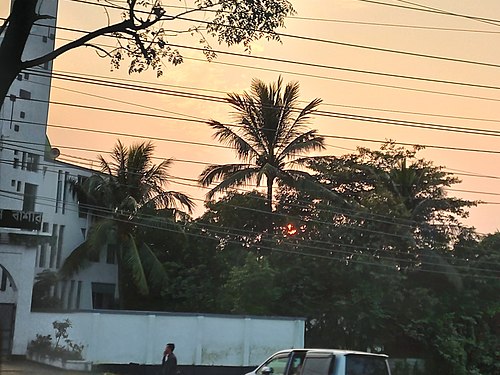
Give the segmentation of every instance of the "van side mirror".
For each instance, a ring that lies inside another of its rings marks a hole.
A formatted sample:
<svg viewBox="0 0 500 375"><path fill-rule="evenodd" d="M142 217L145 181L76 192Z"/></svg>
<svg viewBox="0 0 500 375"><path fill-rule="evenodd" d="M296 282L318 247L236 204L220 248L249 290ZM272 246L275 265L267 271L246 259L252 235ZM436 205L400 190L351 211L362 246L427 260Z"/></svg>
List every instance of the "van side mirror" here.
<svg viewBox="0 0 500 375"><path fill-rule="evenodd" d="M272 367L268 367L266 366L262 368L261 372L263 375L267 375L275 373L274 372L274 371Z"/></svg>

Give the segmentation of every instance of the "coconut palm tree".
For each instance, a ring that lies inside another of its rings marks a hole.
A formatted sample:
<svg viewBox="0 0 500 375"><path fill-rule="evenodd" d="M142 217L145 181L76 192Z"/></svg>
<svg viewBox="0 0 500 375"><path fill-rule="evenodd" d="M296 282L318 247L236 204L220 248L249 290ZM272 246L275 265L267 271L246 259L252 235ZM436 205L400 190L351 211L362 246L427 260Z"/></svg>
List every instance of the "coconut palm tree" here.
<svg viewBox="0 0 500 375"><path fill-rule="evenodd" d="M123 285L131 280L141 294L147 294L151 285L161 285L165 277L165 270L145 241L138 239L142 223L146 221L151 225L152 220L149 214L155 210L173 208L173 212L184 207L191 214L194 202L186 195L178 192L164 190L164 186L169 177L168 171L173 160L166 160L157 165L152 164L154 146L149 142L125 147L119 140L112 152L110 163L99 155L101 172L91 176L82 183L73 183L73 190L77 195L81 204L97 219L90 229L86 240L67 257L61 269L61 274L65 277L69 277L88 264L89 259L95 259L107 245L113 245L116 250L120 304L123 308Z"/></svg>
<svg viewBox="0 0 500 375"><path fill-rule="evenodd" d="M299 93L299 82L289 82L283 90L281 76L277 82L267 85L259 79L253 79L249 93L245 92L241 95L233 93L228 95L227 101L235 111L235 129L212 119L208 124L215 130L214 138L234 148L238 157L243 163L212 165L205 168L199 177L199 183L206 188L213 183L218 183L207 194L207 199L212 199L214 195L235 187L255 184L259 186L264 176L266 176L268 208L272 211L273 186L276 180L288 185L297 187L313 179L308 173L294 168L302 166L311 158L303 156L312 151L324 149L324 138L318 135L316 130L306 130L305 126L311 115L321 102L321 99L314 99L301 110L297 110Z"/></svg>

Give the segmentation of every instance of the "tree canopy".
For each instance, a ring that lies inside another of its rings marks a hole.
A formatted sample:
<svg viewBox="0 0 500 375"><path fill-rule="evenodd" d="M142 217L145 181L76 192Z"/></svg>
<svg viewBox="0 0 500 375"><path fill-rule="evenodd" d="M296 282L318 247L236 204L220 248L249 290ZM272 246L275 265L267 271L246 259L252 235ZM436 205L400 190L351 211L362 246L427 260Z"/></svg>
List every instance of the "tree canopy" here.
<svg viewBox="0 0 500 375"><path fill-rule="evenodd" d="M168 170L172 160L166 160L157 165L152 164L153 145L149 142L126 147L119 141L112 152L112 161L108 162L100 155L101 173L96 173L82 182L73 184L80 201L97 219L90 229L86 240L65 259L61 272L64 276L68 277L86 265L93 258L98 258L99 254L111 246L114 250L118 264L120 299L124 296L124 284L128 283L136 287L140 294L147 295L152 284L160 289L166 277L165 270L141 233L147 225L154 226L165 221L166 217L161 218L153 216L158 210L173 209L171 219L175 221L175 207L186 208L190 211L193 206L191 199L183 193L165 190L164 186L168 180Z"/></svg>
<svg viewBox="0 0 500 375"><path fill-rule="evenodd" d="M253 183L259 186L263 177L266 177L268 208L272 210L273 186L276 179L287 185L295 186L310 180L310 174L298 168L308 161L307 154L312 151L324 149L324 138L318 134L316 130L307 130L305 125L322 100L314 99L302 109L298 111L299 89L299 82L290 82L284 87L280 76L276 83L266 84L257 78L252 81L251 90L240 95L235 93L228 95L227 101L234 110L235 128L213 120L208 123L215 131L214 138L232 147L242 163L211 165L205 168L200 175L199 182L202 186L208 187L213 183L218 183L206 194L209 200L216 194L224 192L228 189Z"/></svg>

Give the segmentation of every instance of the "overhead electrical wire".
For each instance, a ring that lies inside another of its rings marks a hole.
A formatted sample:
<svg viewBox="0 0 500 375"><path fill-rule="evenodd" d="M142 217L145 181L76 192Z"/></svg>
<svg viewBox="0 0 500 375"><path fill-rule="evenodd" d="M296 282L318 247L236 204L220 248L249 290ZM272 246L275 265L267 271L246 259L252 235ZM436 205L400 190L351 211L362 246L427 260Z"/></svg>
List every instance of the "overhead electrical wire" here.
<svg viewBox="0 0 500 375"><path fill-rule="evenodd" d="M386 217L384 215L376 214L378 215L369 214L370 217L366 217L367 220L378 221L380 221L380 218L387 218L391 222L383 222L386 223L395 224L394 219L396 218L388 216ZM358 216L363 213L360 212L360 211L345 209L341 212L344 213L351 211L354 215ZM196 182L197 184L197 180L192 180L194 179L176 177L176 178L184 180ZM342 213L338 211L332 210L329 207L328 211L333 211L331 212L337 214ZM233 189L237 191L242 190L248 193L248 190L242 189ZM195 187L199 188L201 186L197 185L192 185L191 183L190 187ZM408 225L405 220L405 223L398 223L398 225L402 225L403 224L404 226ZM12 161L4 161L9 164L9 163L12 164ZM154 158L157 159L164 160L166 159L158 158ZM375 217L379 217L379 219L373 218ZM54 170L54 173L56 173L56 170ZM419 224L415 222L414 224ZM105 153L109 153L111 152L107 152ZM322 224L326 224L328 223L324 223ZM8 148L7 145L6 148ZM95 160L90 160L93 161ZM195 161L190 161L193 162ZM197 163L199 162L194 162ZM204 188L207 189L209 188Z"/></svg>
<svg viewBox="0 0 500 375"><path fill-rule="evenodd" d="M352 248L353 250L381 252L389 253L391 255L399 254L405 256L410 256L413 254L403 251L396 251L388 249L381 249L376 247L353 245L346 243L335 243L330 241L314 240L310 240L306 243L291 243L291 245L301 248L308 248L344 255L353 255L353 253L348 251L330 248L332 245L344 248ZM255 236L263 233L252 230L227 227L222 228L208 223L202 223L202 227L213 227L211 231L224 236L238 236L244 234ZM93 211L94 216L106 219L128 222L108 215L113 213L110 209L103 207L95 207L86 205L86 208ZM55 198L50 197L42 198L43 205L54 208L58 202ZM12 193L4 190L0 190L0 195L14 199L22 200L20 193ZM500 273L500 271L467 266L454 265L455 268L463 268L467 270L495 272ZM378 254L378 258L391 261L404 261L404 259L390 257ZM63 202L67 205L66 209L78 213L78 209L71 208L72 206L77 207L76 203ZM268 213L261 210L245 207L238 207L243 209L260 213ZM435 263L426 261L419 261L420 264L439 266L439 263ZM278 216L289 219L290 215L278 213L273 213L274 216ZM155 218L155 216L144 215L140 215L139 218ZM385 236L391 233L371 231ZM134 223L139 226L149 226L142 223ZM166 229L163 227L152 226L153 228L160 229ZM319 246L317 244L330 246L327 248ZM233 233L226 231L229 229L234 231ZM264 238L265 242L274 238L267 239ZM317 221L313 220L308 223L313 223ZM404 238L402 235L398 237ZM101 215L106 213L106 216ZM363 233L366 233L366 228Z"/></svg>
<svg viewBox="0 0 500 375"><path fill-rule="evenodd" d="M495 19L478 17L464 14L456 13L445 10L440 9L417 3L403 0L395 0L401 3L413 5L425 10L429 10L434 12L438 12L444 15L452 16L462 18L468 19L485 23L497 26L500 26L500 20Z"/></svg>
<svg viewBox="0 0 500 375"><path fill-rule="evenodd" d="M394 258L393 255L399 254L408 257L416 254L374 247L354 245L329 241L312 240L302 242L288 241L285 245L293 246L298 249L311 249L318 251L345 256L362 255L367 251L378 253L383 252L388 253L392 256L376 255L370 253L364 254L377 259L386 261L401 262L409 261L408 259ZM261 242L254 245L258 248L266 248L265 242L269 242L276 243L275 238L270 234L266 234L262 238L262 233L251 230L228 227L221 228L215 225L207 223L198 224L203 228L207 228L211 233L216 234L227 240L227 236L239 236L247 234L252 236L261 235ZM96 218L107 219L127 223L128 221L114 217L108 216L113 213L108 209L101 207L88 207ZM476 271L483 272L500 273L500 270L489 269L474 267L467 265L454 264L452 267L466 271ZM152 225L141 222L133 222L137 226L188 234L188 232L177 229L172 230L163 226ZM20 194L11 194L0 189L0 196L8 197L12 199L22 200ZM52 198L47 198L40 204L50 207L55 208L57 201ZM419 260L419 264L429 266L442 266L441 264L423 260ZM71 207L77 204L65 202L67 211L78 212L78 208ZM145 215L139 215L138 219L154 219L157 217ZM359 251L360 253L333 248L332 246L343 248L348 248ZM488 275L482 275L487 278L499 278L500 276ZM235 241L234 243L241 246L241 242ZM202 237L207 240L207 235ZM273 247L272 250L280 249ZM328 244L328 248L323 246ZM468 261L459 259L464 262Z"/></svg>
<svg viewBox="0 0 500 375"><path fill-rule="evenodd" d="M398 8L415 11L431 13L442 15L457 17L462 18L466 18L472 20L486 23L498 26L500 25L500 20L489 18L472 16L470 15L455 13L450 12L427 7L431 9L422 8L422 5L417 4L421 8L401 5L379 1L371 0L356 0L360 2L370 3L378 5L388 6Z"/></svg>
<svg viewBox="0 0 500 375"><path fill-rule="evenodd" d="M474 83L472 82L464 82L438 79L383 72L372 71L363 69L357 69L310 62L285 59L266 56L251 55L228 51L211 49L211 52L232 56L242 57L249 59L256 59L266 61L276 62L309 67L348 72L394 78L417 81L443 84L448 85L469 87L485 89L500 90L499 86ZM168 43L169 47L184 48L203 52L206 50L201 47L188 46L174 43ZM76 29L64 28L58 27L64 30L83 33L88 33L85 31L78 30Z"/></svg>
<svg viewBox="0 0 500 375"><path fill-rule="evenodd" d="M444 84L456 85L487 89L491 89L498 90L500 87L491 85L485 85L468 82L461 82L421 77L390 73L348 68L344 67L337 67L329 65L307 62L274 58L263 56L258 56L242 54L228 51L218 50L213 49L210 51L217 53L248 58L257 58L268 61L279 62L304 66L314 67L344 71L356 73L368 74L395 78L406 79ZM376 47L366 46L344 43L341 44L352 47L375 49L380 51L404 54L410 54L415 57L437 58L446 60L464 63L470 63L499 67L500 65L460 59L456 59L445 57L434 56L387 49L381 49ZM179 48L188 48L204 52L204 48L192 47L170 43L169 46ZM87 31L69 28L65 28L58 26L57 29L81 33L89 33ZM210 23L206 21L191 19L187 19L192 22ZM83 2L89 4L99 6L97 3L91 3ZM341 43L341 42L328 41L334 43ZM293 37L290 35L286 34L287 37ZM321 41L319 39L314 41ZM282 35L278 33L276 35Z"/></svg>
<svg viewBox="0 0 500 375"><path fill-rule="evenodd" d="M264 71L271 71L279 73L283 73L313 78L331 80L341 82L352 83L364 85L409 91L416 92L450 96L455 97L491 101L500 102L500 99L475 95L470 95L433 90L421 89L412 87L393 85L362 81L358 80L337 78L337 77L324 76L315 74L311 74L300 72L292 72L283 70L260 67L233 63L223 62L219 60L215 60L210 63L241 67L251 69L256 69ZM204 60L191 57L184 57L184 58L196 61L208 62L205 58ZM189 45L182 48L193 49ZM71 39L57 38L63 40L69 41ZM110 46L104 46L106 47L113 48ZM101 45L100 43L95 45ZM133 82L133 80L128 80Z"/></svg>
<svg viewBox="0 0 500 375"><path fill-rule="evenodd" d="M372 122L376 122L393 125L416 127L420 127L428 129L449 131L479 135L500 136L500 131L494 130L462 127L432 123L411 121L360 115L320 110L316 110L315 114L321 116L332 117L336 117L345 119ZM93 78L89 79L75 76L63 75L56 73L51 75L32 70L30 70L30 74L38 75L55 79L69 80L81 83L92 84L130 90L138 91L151 92L157 94L163 94L176 96L193 99L200 99L214 102L227 103L227 98L210 95L195 94L181 91L160 89L139 85L124 84L112 81ZM68 105L66 103L50 101L54 104ZM183 116L201 119L200 117L193 116L182 114ZM74 107L78 107L77 103Z"/></svg>
<svg viewBox="0 0 500 375"><path fill-rule="evenodd" d="M379 222L383 219L382 223L389 224L396 224L410 227L412 222L405 219L403 223L398 221L399 219L389 216L385 216L380 214L374 214L370 213L365 219L367 220ZM335 210L331 208L328 208L327 211L333 214L345 214L351 211L353 215L358 216L363 214L361 211L344 208L342 212ZM196 183L196 185L190 184L189 187L194 187L209 190L209 187L200 187L197 180L186 178L172 176L173 178L180 179L186 181L190 181ZM249 192L254 190L251 190L234 188L233 191L240 191ZM13 165L13 160L4 160L3 163L9 165ZM48 171L58 174L58 169L50 170ZM76 179L78 178L78 175L72 175L69 177ZM98 164L100 163L96 160L86 159ZM14 148L9 148L8 143L4 148L14 150ZM91 172L96 173L101 173L96 170L91 170ZM185 161L187 162L196 163L200 163L195 161ZM47 166L44 166L45 173L48 169ZM164 158L160 158L156 157L155 159L165 160ZM417 221L412 224L418 225ZM14 142L11 147L15 146ZM390 220L385 222L385 219ZM110 152L104 152L109 154ZM172 161L178 161L177 159ZM395 222L394 220L398 220Z"/></svg>
<svg viewBox="0 0 500 375"><path fill-rule="evenodd" d="M322 22L355 24L359 25L382 26L406 28L427 29L437 31L450 31L467 32L490 33L496 34L500 32L496 31L471 29L463 29L439 27L434 27L417 25L399 24L378 23L358 21L350 21L335 19L289 15L286 19L294 19L304 21ZM125 7L115 6L111 4L107 5L90 1L80 0L67 0L69 1L95 6L100 6L112 8L120 10L129 10ZM438 13L442 15L452 15L466 18L470 17L473 18L473 16L455 14L445 11L427 7L436 11L431 13ZM188 10L195 10L198 8L183 6L164 5L165 8ZM390 5L401 8L403 7L397 5L378 2L381 5ZM409 7L405 7L405 9L416 10L420 11L423 9ZM216 12L212 9L204 9L203 12ZM425 7L419 4L412 4L421 7ZM497 26L497 22L492 24Z"/></svg>
<svg viewBox="0 0 500 375"><path fill-rule="evenodd" d="M334 103L322 102L321 105L326 106L341 107L373 111L386 112L432 117L437 117L464 120L468 120L486 122L500 123L500 119L495 119L460 116L456 116L443 114L418 112L379 108L358 106ZM203 91L220 94L228 94L225 91L196 87L153 82L147 82L148 85L163 87L169 87L199 91ZM53 74L60 74L78 77L80 76L85 77L110 80L114 83L114 78L100 75L79 73L66 71L60 71L52 70ZM53 87L63 90L72 91L84 95L100 97L97 95L62 87L51 85ZM145 85L145 82L131 79L126 79L120 78L119 82L129 82L135 84ZM262 69L251 66L247 66L238 64L227 64L230 65L236 65L247 68L256 69ZM135 103L126 102L127 104L146 108L151 108L151 107L139 105ZM298 74L294 72L276 71L281 73ZM106 97L109 100L114 100L119 102L119 100ZM212 63L218 64L222 62L217 61ZM207 60L196 59L192 60L205 61ZM160 110L165 112L165 110L154 108L156 110ZM442 93L443 95L447 95L447 93ZM362 84L364 82L358 82ZM301 102L306 102L302 100Z"/></svg>
<svg viewBox="0 0 500 375"><path fill-rule="evenodd" d="M61 102L51 101L52 104L70 106L75 108L90 109L126 114L128 114L181 121L199 123L206 123L204 121L188 118L161 115L131 111L114 109ZM407 121L384 119L355 115L349 115L323 111L318 111L317 114L322 116L367 122L381 122L387 124L402 126L410 126L415 127L411 123ZM471 134L495 136L498 136L500 132L492 130L483 129L475 130L472 128L466 128L446 126L437 127L433 130L459 131ZM489 150L436 145L420 144L422 147L447 150L499 154L499 150ZM331 135L327 134L323 137L328 138L352 140L380 143L386 143L388 140L378 140L355 137L347 137ZM393 142L405 146L414 146L414 143L402 142ZM424 124L422 127L432 128L434 124ZM220 102L225 102L224 98L215 98ZM192 98L200 99L200 96L196 95ZM186 97L186 93L177 95ZM228 124L228 126L239 127L236 125ZM142 90L138 86L136 90ZM35 98L30 100L37 101Z"/></svg>

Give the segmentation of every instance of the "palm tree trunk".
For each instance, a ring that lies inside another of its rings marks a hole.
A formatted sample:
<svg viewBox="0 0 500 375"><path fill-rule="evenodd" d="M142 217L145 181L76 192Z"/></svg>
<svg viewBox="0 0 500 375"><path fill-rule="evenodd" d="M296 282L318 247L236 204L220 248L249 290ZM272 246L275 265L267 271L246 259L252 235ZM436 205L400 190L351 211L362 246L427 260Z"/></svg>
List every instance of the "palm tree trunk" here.
<svg viewBox="0 0 500 375"><path fill-rule="evenodd" d="M269 212L273 212L272 205L273 193L273 189L274 177L267 176L267 199Z"/></svg>

